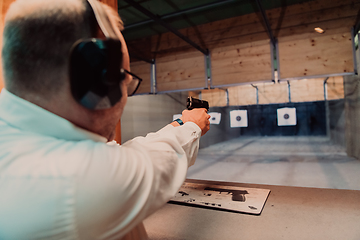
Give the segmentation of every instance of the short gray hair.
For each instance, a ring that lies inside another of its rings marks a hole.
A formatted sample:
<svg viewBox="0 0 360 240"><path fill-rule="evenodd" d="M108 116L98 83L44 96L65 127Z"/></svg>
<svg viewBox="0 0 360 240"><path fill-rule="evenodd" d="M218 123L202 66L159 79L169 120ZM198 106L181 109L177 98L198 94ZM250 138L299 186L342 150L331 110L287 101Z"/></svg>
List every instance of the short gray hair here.
<svg viewBox="0 0 360 240"><path fill-rule="evenodd" d="M55 93L64 83L64 78L68 73L68 61L70 50L75 41L85 38L96 37L97 23L93 12L88 3L84 0L16 0L11 6L6 16L3 37L2 59L3 63L3 70L5 78L5 84L8 89L13 89L45 95Z"/></svg>

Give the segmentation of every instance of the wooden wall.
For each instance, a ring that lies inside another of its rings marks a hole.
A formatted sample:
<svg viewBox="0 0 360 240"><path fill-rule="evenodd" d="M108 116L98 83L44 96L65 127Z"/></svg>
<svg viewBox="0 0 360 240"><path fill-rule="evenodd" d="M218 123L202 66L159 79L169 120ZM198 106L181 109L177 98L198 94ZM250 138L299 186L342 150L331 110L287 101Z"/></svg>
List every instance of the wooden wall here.
<svg viewBox="0 0 360 240"><path fill-rule="evenodd" d="M231 106L244 105L253 105L257 103L256 98L256 88L250 85L243 85L239 86L231 87L228 88L229 98L229 105Z"/></svg>
<svg viewBox="0 0 360 240"><path fill-rule="evenodd" d="M351 0L324 1L310 1L302 4L302 13L297 9L296 5L288 7L282 20L281 28L278 28L279 51L280 75L281 79L332 74L338 74L354 72L353 61L351 35L351 27L355 25L356 19L360 6L360 2ZM322 35L314 31L314 27L320 27L326 31ZM276 23L277 19L271 19L272 24Z"/></svg>
<svg viewBox="0 0 360 240"><path fill-rule="evenodd" d="M201 88L205 88L206 84L206 80L205 63L204 55L200 52L191 52L187 53L181 53L165 56L156 60L156 66L157 92L167 91L193 88L191 89Z"/></svg>
<svg viewBox="0 0 360 240"><path fill-rule="evenodd" d="M290 86L291 96L291 101L294 102L318 101L322 101L325 100L324 95L324 78L319 78L317 79L312 79L294 80L289 82Z"/></svg>
<svg viewBox="0 0 360 240"><path fill-rule="evenodd" d="M272 9L266 11L272 30L279 43L279 53L278 60L281 79L288 78L303 78L321 75L353 73L352 45L350 34L351 27L355 25L357 13L360 6L360 0L315 0L280 8ZM272 80L269 38L262 19L257 12L245 15L209 23L180 30L181 33L203 48L210 50L211 56L212 79L214 86L229 85ZM130 49L136 49L137 53L154 58L159 62L165 62L162 58L181 53L192 52L202 54L172 33L168 32L163 34L140 40L129 42ZM168 68L167 74L173 78L162 79L159 81L172 82L172 87L165 89L197 87L200 85L191 86L192 76L184 80L179 73L187 70L179 64L174 68ZM324 35L314 32L314 27L322 27L325 31Z"/></svg>
<svg viewBox="0 0 360 240"><path fill-rule="evenodd" d="M258 104L270 104L285 103L289 102L288 81L282 81L279 83L265 82L251 85L247 84L227 88L228 97L226 93L226 89L217 89L205 90L194 92L189 92L189 96L192 96L198 98L201 96L202 99L209 101L210 106L215 107L230 106L257 105L256 87L258 90ZM291 102L301 102L324 101L324 82L325 78L316 78L314 79L306 79L289 81L290 89ZM335 100L344 98L344 82L343 77L339 76L337 77L330 77L327 81L327 86L326 90L327 96L327 100ZM227 97L229 100L227 103Z"/></svg>
<svg viewBox="0 0 360 240"><path fill-rule="evenodd" d="M222 89L213 89L211 90L205 90L201 91L201 98L209 101L210 106L217 106L221 107L223 106L227 106L227 98L226 91Z"/></svg>
<svg viewBox="0 0 360 240"><path fill-rule="evenodd" d="M133 72L143 80L139 88L136 93L139 94L143 94L150 93L151 91L151 64L146 62L139 61L137 62L131 62L130 68L131 70L131 72Z"/></svg>
<svg viewBox="0 0 360 240"><path fill-rule="evenodd" d="M345 97L344 90L344 78L342 77L330 77L327 81L327 99L330 100L342 99Z"/></svg>
<svg viewBox="0 0 360 240"><path fill-rule="evenodd" d="M260 41L242 44L237 44L235 43L231 45L222 47L216 47L211 50L211 60L212 82L213 86L218 86L248 82L252 82L270 80L272 79L271 62L270 45L268 40L260 40Z"/></svg>

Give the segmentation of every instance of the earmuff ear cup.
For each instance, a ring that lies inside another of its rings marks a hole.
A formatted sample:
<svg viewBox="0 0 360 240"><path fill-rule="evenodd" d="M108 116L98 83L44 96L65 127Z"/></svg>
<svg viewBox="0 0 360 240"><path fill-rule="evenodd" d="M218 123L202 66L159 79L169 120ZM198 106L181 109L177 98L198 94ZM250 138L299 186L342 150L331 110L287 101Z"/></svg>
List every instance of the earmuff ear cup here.
<svg viewBox="0 0 360 240"><path fill-rule="evenodd" d="M121 42L117 40L111 39L102 40L100 39L89 39L76 42L72 48L70 56L70 64L69 71L71 90L73 96L80 104L89 109L93 109L93 110L110 108L116 104L122 98L121 87L121 83L125 78L125 74L120 71L123 58L121 48Z"/></svg>

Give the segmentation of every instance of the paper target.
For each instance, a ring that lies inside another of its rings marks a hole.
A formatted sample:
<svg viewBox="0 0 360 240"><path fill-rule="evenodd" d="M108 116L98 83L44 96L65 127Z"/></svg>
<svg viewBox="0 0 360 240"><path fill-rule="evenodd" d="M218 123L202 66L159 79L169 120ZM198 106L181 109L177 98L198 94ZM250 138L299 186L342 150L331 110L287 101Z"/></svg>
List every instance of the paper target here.
<svg viewBox="0 0 360 240"><path fill-rule="evenodd" d="M293 126L297 124L296 113L296 108L281 108L277 109L277 112L278 126Z"/></svg>
<svg viewBox="0 0 360 240"><path fill-rule="evenodd" d="M209 118L210 124L218 124L216 125L220 124L221 118L221 113L215 112L211 112L207 113L210 115L210 120Z"/></svg>
<svg viewBox="0 0 360 240"><path fill-rule="evenodd" d="M247 110L232 110L234 111L230 111L230 126L231 128L238 127L248 127L248 121Z"/></svg>

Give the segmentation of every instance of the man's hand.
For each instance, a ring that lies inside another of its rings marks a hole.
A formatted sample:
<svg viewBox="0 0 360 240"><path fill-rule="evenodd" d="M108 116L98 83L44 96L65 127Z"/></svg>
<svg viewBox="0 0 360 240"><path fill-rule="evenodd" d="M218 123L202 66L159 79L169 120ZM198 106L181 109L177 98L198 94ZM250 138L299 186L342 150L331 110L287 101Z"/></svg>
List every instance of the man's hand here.
<svg viewBox="0 0 360 240"><path fill-rule="evenodd" d="M204 135L210 128L210 120L209 122L210 115L207 114L207 110L204 108L194 108L196 109L188 110L184 110L182 113L182 117L179 118L185 123L188 122L193 122L198 125L201 129L202 131L202 135Z"/></svg>

